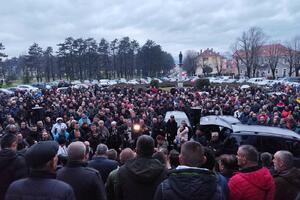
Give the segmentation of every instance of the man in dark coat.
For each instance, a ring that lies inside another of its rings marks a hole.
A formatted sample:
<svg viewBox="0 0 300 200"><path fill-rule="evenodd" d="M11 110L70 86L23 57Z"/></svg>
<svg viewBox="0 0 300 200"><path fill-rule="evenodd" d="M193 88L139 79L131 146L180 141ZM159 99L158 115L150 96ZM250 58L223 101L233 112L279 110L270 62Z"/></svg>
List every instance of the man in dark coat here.
<svg viewBox="0 0 300 200"><path fill-rule="evenodd" d="M204 152L201 144L194 141L190 141L183 144L181 149L181 153L179 157L180 165L176 169L171 171L168 178L160 184L157 188L154 200L192 200L196 199L207 200L215 200L224 199L221 191L217 185L217 179L214 173L208 169L200 168L205 161L204 156Z"/></svg>
<svg viewBox="0 0 300 200"><path fill-rule="evenodd" d="M274 158L273 161L276 172L274 176L275 183L276 187L275 200L290 199L295 199L300 191L300 169L294 167L293 164L293 160L294 160L293 156L290 152L286 151L279 151L274 154Z"/></svg>
<svg viewBox="0 0 300 200"><path fill-rule="evenodd" d="M112 122L111 123L111 127L109 129L109 136L107 140L107 145L110 149L114 149L118 152L120 152L120 148L122 143L122 131L117 127L117 123L118 122L114 121Z"/></svg>
<svg viewBox="0 0 300 200"><path fill-rule="evenodd" d="M93 123L91 126L91 132L90 132L88 140L93 151L94 152L96 151L97 145L101 143L101 140L98 130L97 130L95 125Z"/></svg>
<svg viewBox="0 0 300 200"><path fill-rule="evenodd" d="M14 182L10 185L6 194L6 200L20 200L24 199L37 200L42 200L46 199L51 200L75 200L75 197L72 188L67 184L61 181L55 179L56 177L55 171L57 166L57 159L58 143L54 141L43 141L35 144L28 149L25 155L26 161L30 167L30 172L29 177L24 179L18 180Z"/></svg>
<svg viewBox="0 0 300 200"><path fill-rule="evenodd" d="M104 183L106 183L107 178L110 172L117 168L118 167L118 163L116 161L108 159L107 156L108 147L104 144L99 144L97 147L96 151L96 155L93 160L91 160L88 164L88 166L97 170L100 174Z"/></svg>
<svg viewBox="0 0 300 200"><path fill-rule="evenodd" d="M68 157L69 159L67 165L61 169L57 173L57 179L65 182L72 186L75 194L76 200L94 199L95 200L106 200L106 196L103 182L101 177L97 170L88 167L86 162L88 155L86 152L86 148L83 142L78 141L70 144L68 148Z"/></svg>
<svg viewBox="0 0 300 200"><path fill-rule="evenodd" d="M207 139L205 131L201 128L203 127L197 127L195 133L192 137L191 140L198 142L202 145L205 146L207 146L208 142L208 139Z"/></svg>
<svg viewBox="0 0 300 200"><path fill-rule="evenodd" d="M177 121L176 123L174 115L171 115L169 120L167 121L166 126L166 130L167 138L169 146L174 143L172 142L174 141L177 134Z"/></svg>
<svg viewBox="0 0 300 200"><path fill-rule="evenodd" d="M4 199L5 195L6 192L9 186L13 181L23 178L27 176L28 172L26 164L24 157L20 156L18 156L16 152L17 150L17 136L13 134L7 134L5 135L4 135L1 141L0 162L0 200Z"/></svg>
<svg viewBox="0 0 300 200"><path fill-rule="evenodd" d="M157 187L165 177L165 169L163 165L157 160L151 157L154 151L154 142L153 138L147 135L143 135L138 138L137 143L137 158L132 160L127 161L123 166L119 168L118 174L120 182L117 186L118 196L120 200L152 200Z"/></svg>

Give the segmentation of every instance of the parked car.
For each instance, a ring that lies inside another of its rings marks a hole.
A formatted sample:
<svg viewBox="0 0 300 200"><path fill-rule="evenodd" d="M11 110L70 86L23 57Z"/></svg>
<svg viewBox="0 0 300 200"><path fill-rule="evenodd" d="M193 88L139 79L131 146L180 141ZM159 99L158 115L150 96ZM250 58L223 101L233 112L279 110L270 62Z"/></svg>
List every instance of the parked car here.
<svg viewBox="0 0 300 200"><path fill-rule="evenodd" d="M0 90L0 94L11 95L15 94L13 93L15 92L8 89L5 89L1 88Z"/></svg>
<svg viewBox="0 0 300 200"><path fill-rule="evenodd" d="M76 85L81 84L81 81L79 80L75 80L71 82L72 85Z"/></svg>
<svg viewBox="0 0 300 200"><path fill-rule="evenodd" d="M89 80L85 80L84 79L83 84L90 85L91 85L91 82Z"/></svg>
<svg viewBox="0 0 300 200"><path fill-rule="evenodd" d="M163 81L158 78L154 78L152 79L158 81L158 83L163 83Z"/></svg>
<svg viewBox="0 0 300 200"><path fill-rule="evenodd" d="M232 129L232 125L241 124L240 120L232 116L228 115L208 115L210 116L205 116L200 118L200 125L216 125L221 127L225 127L231 129Z"/></svg>
<svg viewBox="0 0 300 200"><path fill-rule="evenodd" d="M200 125L202 125L206 131L217 131L220 133L220 137L224 142L224 153L236 153L238 146L245 144L249 144L255 146L259 152L266 152L274 153L279 150L287 150L292 152L296 157L300 158L300 135L295 132L288 129L284 129L275 127L264 126L254 125L245 125L240 123L239 120L231 116L230 117L218 116L207 116L200 119Z"/></svg>
<svg viewBox="0 0 300 200"><path fill-rule="evenodd" d="M256 84L260 86L273 86L275 84L274 80L269 80L265 79L267 80L258 81Z"/></svg>
<svg viewBox="0 0 300 200"><path fill-rule="evenodd" d="M97 80L92 80L91 83L92 85L96 85L100 82Z"/></svg>
<svg viewBox="0 0 300 200"><path fill-rule="evenodd" d="M28 92L31 91L38 91L39 89L39 88L31 86L32 85L18 85L17 87L19 90Z"/></svg>
<svg viewBox="0 0 300 200"><path fill-rule="evenodd" d="M31 86L41 89L51 89L51 86L49 84L43 83L35 83L31 84Z"/></svg>
<svg viewBox="0 0 300 200"><path fill-rule="evenodd" d="M142 78L140 80L141 85L142 84L148 84L151 83L147 81L149 80Z"/></svg>
<svg viewBox="0 0 300 200"><path fill-rule="evenodd" d="M120 78L118 82L121 83L127 83L126 79L124 78Z"/></svg>
<svg viewBox="0 0 300 200"><path fill-rule="evenodd" d="M166 114L164 120L166 123L169 120L171 115L173 115L175 118L176 123L177 121L178 128L183 120L184 121L185 121L190 128L191 126L191 124L189 119L185 112L179 111L170 111L166 112Z"/></svg>
<svg viewBox="0 0 300 200"><path fill-rule="evenodd" d="M59 87L61 88L57 88L57 92L61 93L62 94L66 94L69 90L71 88L67 87Z"/></svg>
<svg viewBox="0 0 300 200"><path fill-rule="evenodd" d="M68 82L64 80L59 80L58 83L57 87L60 87L58 88L63 87L68 87L72 85Z"/></svg>
<svg viewBox="0 0 300 200"><path fill-rule="evenodd" d="M248 79L246 78L241 78L236 81L238 83L243 83L247 82Z"/></svg>
<svg viewBox="0 0 300 200"><path fill-rule="evenodd" d="M135 85L140 83L136 80L134 79L130 80L126 83L128 84L132 84Z"/></svg>
<svg viewBox="0 0 300 200"><path fill-rule="evenodd" d="M88 89L89 87L89 85L81 83L82 84L77 84L72 86L72 88L79 89L83 88L84 89Z"/></svg>
<svg viewBox="0 0 300 200"><path fill-rule="evenodd" d="M235 83L236 81L236 79L230 78L226 79L225 80L224 78L223 83Z"/></svg>
<svg viewBox="0 0 300 200"><path fill-rule="evenodd" d="M109 80L107 79L100 79L99 82L99 84L97 85L102 86L108 86L109 84Z"/></svg>
<svg viewBox="0 0 300 200"><path fill-rule="evenodd" d="M118 84L117 80L110 80L108 81L108 85L112 86L110 85L114 85Z"/></svg>
<svg viewBox="0 0 300 200"><path fill-rule="evenodd" d="M15 93L17 91L18 91L20 90L16 87L11 87L6 89Z"/></svg>
<svg viewBox="0 0 300 200"><path fill-rule="evenodd" d="M247 82L247 83L256 84L265 80L267 79L264 78L250 78Z"/></svg>
<svg viewBox="0 0 300 200"><path fill-rule="evenodd" d="M293 131L286 129L279 128L275 127L262 126L256 125L243 125L241 124L237 125L232 125L232 132L229 138L231 142L236 142L236 147L245 144L249 144L255 146L259 152L268 152L273 154L279 150L287 150L293 153L294 156L300 158L300 135ZM231 148L228 144L226 148Z"/></svg>

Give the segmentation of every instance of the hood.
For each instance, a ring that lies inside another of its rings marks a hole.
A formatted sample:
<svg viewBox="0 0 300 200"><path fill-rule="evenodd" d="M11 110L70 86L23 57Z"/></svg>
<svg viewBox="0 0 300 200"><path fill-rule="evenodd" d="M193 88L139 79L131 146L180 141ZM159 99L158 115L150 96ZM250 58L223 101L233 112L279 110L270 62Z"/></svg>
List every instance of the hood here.
<svg viewBox="0 0 300 200"><path fill-rule="evenodd" d="M297 186L295 187L300 188L300 169L293 167L295 168L289 169L291 170L284 171L282 172L277 175L275 175L275 177L276 179L276 176L281 177L291 184L292 185Z"/></svg>
<svg viewBox="0 0 300 200"><path fill-rule="evenodd" d="M169 174L169 184L173 191L183 200L198 200L200 196L201 198L202 199L212 199L212 198L216 192L217 184L216 178L215 174L208 170L200 169L182 169L178 170L175 170Z"/></svg>
<svg viewBox="0 0 300 200"><path fill-rule="evenodd" d="M156 181L158 177L162 177L165 173L165 169L163 165L157 160L152 158L136 158L136 159L126 162L125 167L129 172L132 178L133 177L137 182L144 183L148 183Z"/></svg>
<svg viewBox="0 0 300 200"><path fill-rule="evenodd" d="M274 181L272 176L267 168L263 167L255 171L244 173L240 173L241 177L242 177L247 180L254 186L260 189L261 190L267 191L271 189Z"/></svg>
<svg viewBox="0 0 300 200"><path fill-rule="evenodd" d="M10 164L11 162L15 160L16 156L17 158L16 152L13 151L9 149L4 149L0 151L0 171Z"/></svg>

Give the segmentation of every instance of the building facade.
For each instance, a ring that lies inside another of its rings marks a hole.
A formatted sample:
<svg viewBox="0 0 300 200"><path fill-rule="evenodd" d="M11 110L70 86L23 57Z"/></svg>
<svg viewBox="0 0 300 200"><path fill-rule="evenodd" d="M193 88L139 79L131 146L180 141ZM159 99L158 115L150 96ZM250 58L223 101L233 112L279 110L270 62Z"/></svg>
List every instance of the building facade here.
<svg viewBox="0 0 300 200"><path fill-rule="evenodd" d="M284 46L280 44L272 44L268 45L265 45L260 47L257 54L257 62L256 71L254 75L253 74L253 70L251 70L251 77L253 76L258 77L262 77L273 78L272 69L271 71L272 61L274 64L274 60L277 59L277 64L276 69L273 64L273 68L275 71L275 78L285 77L289 76L289 71L290 69L288 59L288 53L289 55L288 49ZM246 66L241 60L237 59L236 65L239 66L239 73L241 77L246 77L247 75L247 68ZM242 58L243 59L244 52L240 51L239 54ZM295 76L295 72L293 70L292 76Z"/></svg>
<svg viewBox="0 0 300 200"><path fill-rule="evenodd" d="M238 72L235 68L234 62L230 59L228 59L220 54L221 53L216 52L211 48L212 49L207 48L206 50L200 50L200 53L198 53L196 64L197 65L195 73L196 75L203 76L207 74L218 75L225 74L232 75Z"/></svg>

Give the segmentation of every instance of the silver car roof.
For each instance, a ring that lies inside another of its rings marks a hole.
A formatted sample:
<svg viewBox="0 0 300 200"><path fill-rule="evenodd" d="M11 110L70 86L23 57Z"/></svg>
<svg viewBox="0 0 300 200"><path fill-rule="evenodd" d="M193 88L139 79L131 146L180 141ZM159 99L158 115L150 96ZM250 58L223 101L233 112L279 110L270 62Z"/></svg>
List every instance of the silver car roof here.
<svg viewBox="0 0 300 200"><path fill-rule="evenodd" d="M226 115L208 115L210 116L205 116L200 118L200 125L216 125L232 129L232 125L236 124L240 124L241 122L236 118L232 116Z"/></svg>
<svg viewBox="0 0 300 200"><path fill-rule="evenodd" d="M240 124L236 125L232 125L233 134L237 134L244 135L254 134L264 136L271 136L283 138L292 139L296 139L300 141L300 135L295 132L288 129L279 128L275 127L264 126L256 125L247 125Z"/></svg>

